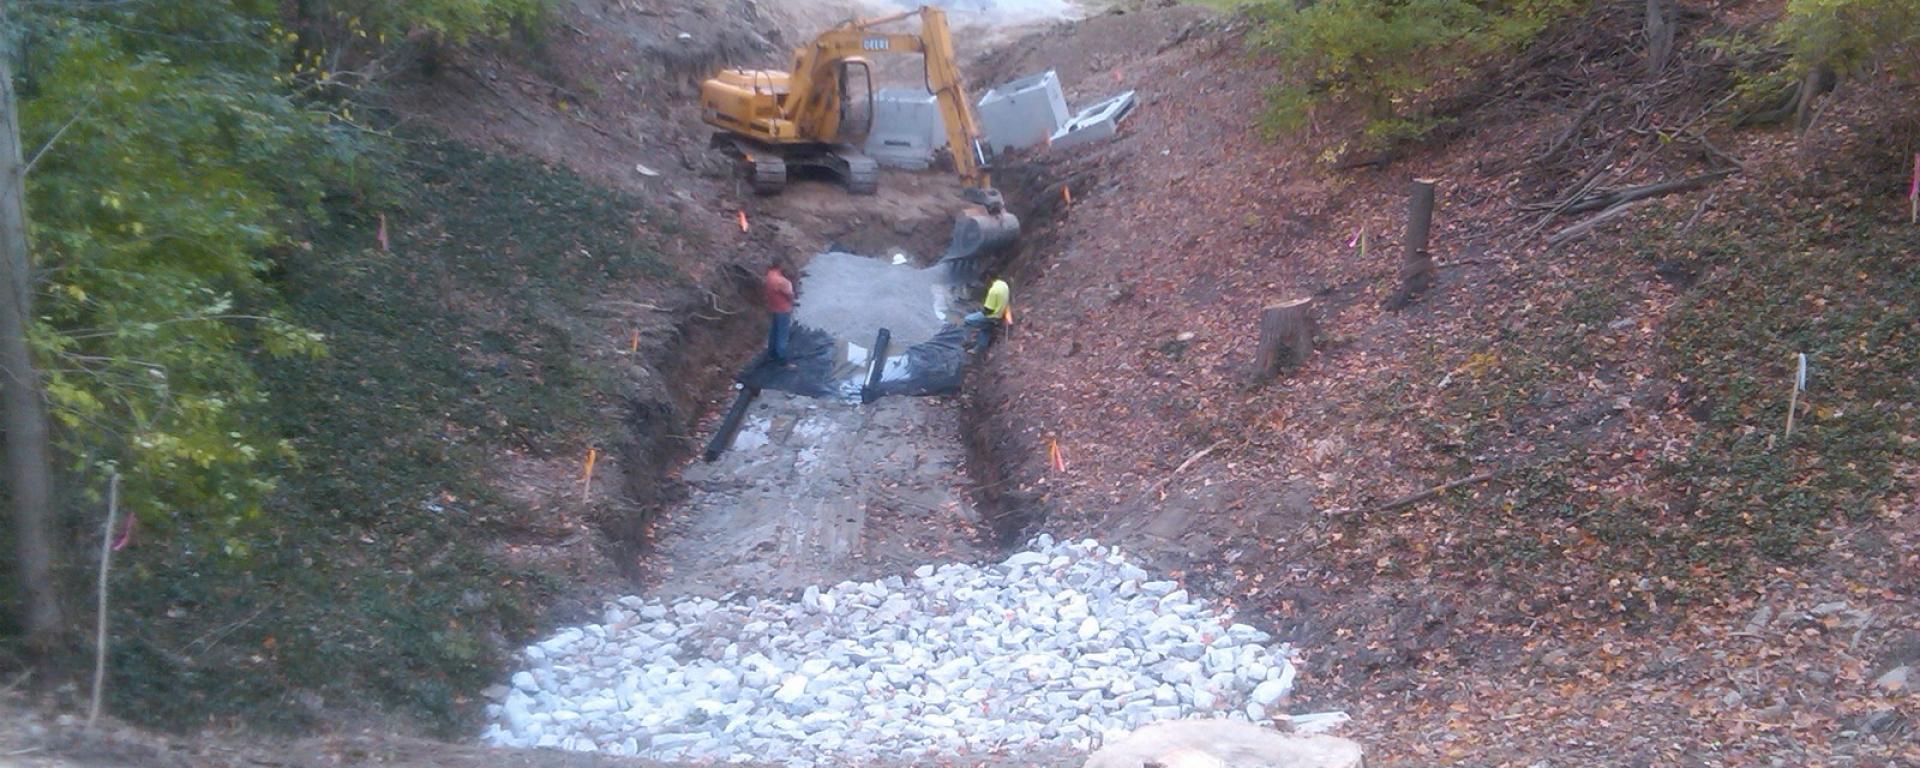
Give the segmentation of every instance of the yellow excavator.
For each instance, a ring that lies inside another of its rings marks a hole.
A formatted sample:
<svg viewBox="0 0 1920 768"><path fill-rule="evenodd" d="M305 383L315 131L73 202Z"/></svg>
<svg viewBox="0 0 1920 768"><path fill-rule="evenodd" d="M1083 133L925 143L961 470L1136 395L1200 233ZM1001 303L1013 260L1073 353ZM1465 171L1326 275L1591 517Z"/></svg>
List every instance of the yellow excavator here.
<svg viewBox="0 0 1920 768"><path fill-rule="evenodd" d="M976 206L960 218L952 248L971 251L1018 236L1018 221L1006 212L1000 195L992 186L988 171L988 151L956 61L945 11L930 6L872 19L848 21L830 29L796 51L791 71L726 69L702 83L700 96L704 121L717 128L711 145L736 159L757 194L774 195L785 187L789 168L809 167L840 177L851 194L874 194L877 190L878 164L856 148L871 128L873 109L872 73L865 54L916 53L923 55L925 86L936 99L955 169L963 181L965 198ZM918 16L921 33L887 32L876 28Z"/></svg>

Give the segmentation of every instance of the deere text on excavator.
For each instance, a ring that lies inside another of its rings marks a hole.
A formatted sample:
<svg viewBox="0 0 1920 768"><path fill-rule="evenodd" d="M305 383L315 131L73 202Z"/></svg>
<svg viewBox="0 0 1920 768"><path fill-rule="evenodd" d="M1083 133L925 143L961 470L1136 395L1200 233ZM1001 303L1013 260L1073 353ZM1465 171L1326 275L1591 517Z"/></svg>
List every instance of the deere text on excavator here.
<svg viewBox="0 0 1920 768"><path fill-rule="evenodd" d="M757 194L773 195L785 188L789 168L812 167L839 177L852 194L875 194L878 183L878 164L855 147L869 132L874 112L872 73L864 54L917 52L923 56L926 89L936 98L952 160L970 206L957 223L948 258L968 255L1018 236L1018 219L1006 212L1000 195L992 186L988 171L990 156L957 64L944 10L929 5L913 11L839 24L795 51L791 71L726 69L701 84L702 119L718 129L711 144L734 158ZM920 34L880 31L879 27L917 16L921 23Z"/></svg>

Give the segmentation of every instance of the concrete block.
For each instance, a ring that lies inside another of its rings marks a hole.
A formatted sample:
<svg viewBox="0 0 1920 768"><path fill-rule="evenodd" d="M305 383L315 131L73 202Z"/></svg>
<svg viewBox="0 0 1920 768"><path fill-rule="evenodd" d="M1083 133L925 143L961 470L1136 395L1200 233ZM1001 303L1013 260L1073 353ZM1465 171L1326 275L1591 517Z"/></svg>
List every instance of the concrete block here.
<svg viewBox="0 0 1920 768"><path fill-rule="evenodd" d="M875 92L873 124L863 148L864 152L883 166L920 171L930 166L936 148L945 143L944 132L935 97L922 89L880 89Z"/></svg>
<svg viewBox="0 0 1920 768"><path fill-rule="evenodd" d="M980 98L976 111L989 144L995 152L1028 147L1043 143L1067 121L1069 113L1057 73L1050 70L1043 73L1021 78L993 88Z"/></svg>
<svg viewBox="0 0 1920 768"><path fill-rule="evenodd" d="M1060 149L1107 139L1116 135L1119 121L1129 114L1136 103L1135 91L1128 91L1082 110L1050 136L1050 149Z"/></svg>

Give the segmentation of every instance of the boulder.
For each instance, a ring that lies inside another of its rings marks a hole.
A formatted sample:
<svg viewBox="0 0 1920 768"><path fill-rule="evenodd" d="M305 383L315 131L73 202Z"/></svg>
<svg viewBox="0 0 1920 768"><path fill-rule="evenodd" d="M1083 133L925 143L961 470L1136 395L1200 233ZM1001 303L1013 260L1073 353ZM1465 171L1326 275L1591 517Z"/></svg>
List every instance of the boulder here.
<svg viewBox="0 0 1920 768"><path fill-rule="evenodd" d="M1251 724L1228 720L1179 720L1153 723L1101 748L1089 757L1084 768L1137 768L1154 763L1169 768L1363 768L1361 745L1348 739L1322 735L1301 736L1283 733Z"/></svg>

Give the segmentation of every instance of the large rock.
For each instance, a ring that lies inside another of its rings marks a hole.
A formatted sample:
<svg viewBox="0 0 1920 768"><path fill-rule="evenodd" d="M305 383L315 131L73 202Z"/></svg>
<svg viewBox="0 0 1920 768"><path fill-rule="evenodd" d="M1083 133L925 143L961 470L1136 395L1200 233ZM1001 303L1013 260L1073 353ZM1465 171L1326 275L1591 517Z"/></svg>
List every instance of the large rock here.
<svg viewBox="0 0 1920 768"><path fill-rule="evenodd" d="M1088 758L1084 768L1139 768L1153 763L1170 768L1363 768L1361 745L1348 739L1322 735L1302 736L1286 734L1243 722L1227 720L1182 720L1154 723L1098 750Z"/></svg>

